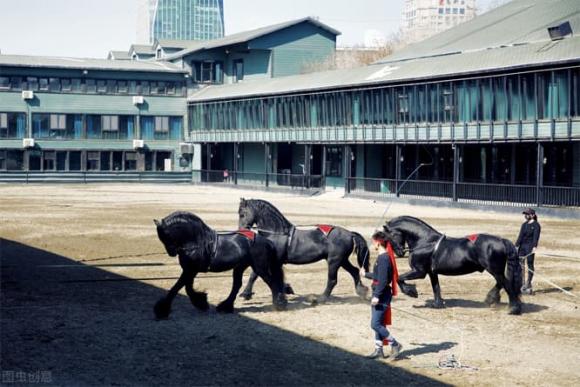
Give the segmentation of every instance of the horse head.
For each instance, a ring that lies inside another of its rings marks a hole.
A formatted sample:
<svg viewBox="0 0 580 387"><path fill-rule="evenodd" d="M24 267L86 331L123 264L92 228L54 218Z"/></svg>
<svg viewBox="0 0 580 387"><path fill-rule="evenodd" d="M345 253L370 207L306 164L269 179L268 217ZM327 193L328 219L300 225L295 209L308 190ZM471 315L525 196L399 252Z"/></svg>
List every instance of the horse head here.
<svg viewBox="0 0 580 387"><path fill-rule="evenodd" d="M383 226L383 230L385 234L387 239L391 242L394 250L398 257L404 257L404 250L406 242L405 235L400 231L396 229L388 227L388 223Z"/></svg>
<svg viewBox="0 0 580 387"><path fill-rule="evenodd" d="M168 255L174 258L178 253L178 247L174 243L172 239L167 233L165 229L166 227L163 220L160 221L154 218L154 224L155 222L158 237L164 246Z"/></svg>
<svg viewBox="0 0 580 387"><path fill-rule="evenodd" d="M256 213L250 204L250 201L243 198L241 198L238 212L239 216L239 228L247 229L252 227L256 222Z"/></svg>
<svg viewBox="0 0 580 387"><path fill-rule="evenodd" d="M185 244L201 246L207 244L208 238L211 238L211 229L198 217L191 213L178 211L171 214L161 220L153 220L156 226L159 239L163 244L169 256L174 257L178 255Z"/></svg>

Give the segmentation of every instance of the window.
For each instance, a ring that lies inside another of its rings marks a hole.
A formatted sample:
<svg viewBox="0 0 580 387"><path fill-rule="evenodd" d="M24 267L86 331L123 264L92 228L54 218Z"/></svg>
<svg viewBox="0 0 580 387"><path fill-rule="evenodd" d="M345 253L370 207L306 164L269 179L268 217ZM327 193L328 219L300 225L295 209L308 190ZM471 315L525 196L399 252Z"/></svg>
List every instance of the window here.
<svg viewBox="0 0 580 387"><path fill-rule="evenodd" d="M342 147L330 146L332 147L327 147L326 164L326 176L333 177L342 177Z"/></svg>
<svg viewBox="0 0 580 387"><path fill-rule="evenodd" d="M138 89L138 94L149 95L150 93L150 85L148 81L141 81L140 84L140 89Z"/></svg>
<svg viewBox="0 0 580 387"><path fill-rule="evenodd" d="M137 153L135 152L126 152L125 155L125 170L128 171L133 171L137 169Z"/></svg>
<svg viewBox="0 0 580 387"><path fill-rule="evenodd" d="M117 81L115 80L107 80L107 93L109 93L113 94L117 92Z"/></svg>
<svg viewBox="0 0 580 387"><path fill-rule="evenodd" d="M0 113L0 129L7 129L8 127L8 114L6 113Z"/></svg>
<svg viewBox="0 0 580 387"><path fill-rule="evenodd" d="M23 82L22 77L11 77L11 86L12 90L22 90L22 84Z"/></svg>
<svg viewBox="0 0 580 387"><path fill-rule="evenodd" d="M33 91L37 91L39 87L38 78L36 77L27 77L27 89Z"/></svg>
<svg viewBox="0 0 580 387"><path fill-rule="evenodd" d="M51 114L50 117L50 129L53 130L65 130L66 128L66 115L62 114Z"/></svg>
<svg viewBox="0 0 580 387"><path fill-rule="evenodd" d="M161 117L157 116L159 117L155 117L155 132L160 133L158 132L165 133L169 132L169 117Z"/></svg>
<svg viewBox="0 0 580 387"><path fill-rule="evenodd" d="M56 152L54 151L45 151L43 154L43 170L48 171L55 171L56 169Z"/></svg>
<svg viewBox="0 0 580 387"><path fill-rule="evenodd" d="M82 91L82 80L77 78L75 78L71 80L71 88L72 92L78 93Z"/></svg>
<svg viewBox="0 0 580 387"><path fill-rule="evenodd" d="M97 80L96 83L96 89L97 93L106 93L107 91L107 82L104 80Z"/></svg>
<svg viewBox="0 0 580 387"><path fill-rule="evenodd" d="M87 152L87 161L86 170L89 171L99 171L100 169L100 161L101 159L100 152L90 151L91 152Z"/></svg>
<svg viewBox="0 0 580 387"><path fill-rule="evenodd" d="M138 88L137 81L129 81L129 93L132 94L137 94L138 92L137 93Z"/></svg>
<svg viewBox="0 0 580 387"><path fill-rule="evenodd" d="M238 59L233 61L233 72L232 70L233 75L233 81L235 82L239 82L243 80L244 78L244 64L243 59Z"/></svg>
<svg viewBox="0 0 580 387"><path fill-rule="evenodd" d="M106 116L102 116L102 130L103 132L108 131L118 131L119 129L119 116L115 115L111 116L112 115L104 115Z"/></svg>
<svg viewBox="0 0 580 387"><path fill-rule="evenodd" d="M124 94L128 93L128 85L127 81L118 81L117 84L118 89L118 93Z"/></svg>
<svg viewBox="0 0 580 387"><path fill-rule="evenodd" d="M72 151L70 152L69 153L69 170L72 171L80 171L82 166L81 161L81 152L79 151Z"/></svg>
<svg viewBox="0 0 580 387"><path fill-rule="evenodd" d="M203 62L192 62L192 66L194 78L194 81L198 83L223 83L223 62L219 61L205 61Z"/></svg>
<svg viewBox="0 0 580 387"><path fill-rule="evenodd" d="M61 80L62 90L64 92L68 92L72 91L72 87L71 80L69 79L63 79Z"/></svg>
<svg viewBox="0 0 580 387"><path fill-rule="evenodd" d="M52 92L58 92L61 90L61 86L60 79L58 78L49 78L48 90Z"/></svg>
<svg viewBox="0 0 580 387"><path fill-rule="evenodd" d="M10 78L8 77L0 76L0 89L2 89L6 90L10 89Z"/></svg>
<svg viewBox="0 0 580 387"><path fill-rule="evenodd" d="M93 94L97 92L97 88L96 81L93 79L86 79L85 82L86 92L90 94Z"/></svg>
<svg viewBox="0 0 580 387"><path fill-rule="evenodd" d="M22 171L24 166L23 160L24 160L23 156L24 152L20 150L0 150L0 170L9 170L7 171L15 170Z"/></svg>
<svg viewBox="0 0 580 387"><path fill-rule="evenodd" d="M39 81L39 90L41 91L45 91L49 90L49 82L48 78L40 78Z"/></svg>

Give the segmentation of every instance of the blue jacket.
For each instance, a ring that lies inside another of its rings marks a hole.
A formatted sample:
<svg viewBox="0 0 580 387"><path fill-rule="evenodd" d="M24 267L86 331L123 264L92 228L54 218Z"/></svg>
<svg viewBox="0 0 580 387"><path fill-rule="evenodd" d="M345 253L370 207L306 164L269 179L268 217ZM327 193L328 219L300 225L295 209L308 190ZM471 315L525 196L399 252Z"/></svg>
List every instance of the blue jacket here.
<svg viewBox="0 0 580 387"><path fill-rule="evenodd" d="M518 238L516 242L518 249L519 256L523 256L527 255L531 253L533 248L537 246L539 241L541 230L540 224L536 221L531 223L525 222L522 224Z"/></svg>
<svg viewBox="0 0 580 387"><path fill-rule="evenodd" d="M366 273L365 277L373 280L372 291L373 289L372 296L378 298L380 304L390 304L392 293L391 285L393 277L393 270L389 256L385 253L379 255L374 265L372 273Z"/></svg>

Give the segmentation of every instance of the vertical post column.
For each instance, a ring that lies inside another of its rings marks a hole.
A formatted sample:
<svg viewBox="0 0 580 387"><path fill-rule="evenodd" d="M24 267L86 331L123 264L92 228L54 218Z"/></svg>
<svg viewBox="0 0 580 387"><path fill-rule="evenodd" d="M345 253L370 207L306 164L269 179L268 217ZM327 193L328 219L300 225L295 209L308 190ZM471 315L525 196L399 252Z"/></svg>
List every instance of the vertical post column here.
<svg viewBox="0 0 580 387"><path fill-rule="evenodd" d="M351 147L350 145L346 145L345 144L343 153L344 153L344 168L345 190L345 194L349 194L351 190L350 180L351 174Z"/></svg>
<svg viewBox="0 0 580 387"><path fill-rule="evenodd" d="M322 182L321 183L321 187L326 188L325 184L326 180L326 156L327 158L326 152L327 154L326 149L327 151L326 145L323 145L322 148L322 156L321 175Z"/></svg>
<svg viewBox="0 0 580 387"><path fill-rule="evenodd" d="M543 169L544 149L543 145L539 142L537 144L537 154L536 187L536 203L539 208L542 204L542 196L543 174Z"/></svg>
<svg viewBox="0 0 580 387"><path fill-rule="evenodd" d="M304 184L303 183L304 188L310 188L311 165L311 145L305 144L307 145L304 145L304 179L305 179Z"/></svg>
<svg viewBox="0 0 580 387"><path fill-rule="evenodd" d="M401 166L402 150L402 146L398 144L396 146L396 150L395 154L396 158L395 163L395 188L396 196L399 197L400 195L399 190L401 175Z"/></svg>
<svg viewBox="0 0 580 387"><path fill-rule="evenodd" d="M210 143L206 144L206 164L207 168L206 177L206 182L211 182L211 178L212 162L212 147Z"/></svg>
<svg viewBox="0 0 580 387"><path fill-rule="evenodd" d="M270 152L270 144L266 143L265 142L264 156L264 160L265 180L265 186L268 187L269 185L270 163L271 161Z"/></svg>
<svg viewBox="0 0 580 387"><path fill-rule="evenodd" d="M454 154L453 159L453 202L457 202L458 198L457 189L457 184L459 181L459 158L461 154L460 150L460 146L457 144L453 144L452 146Z"/></svg>
<svg viewBox="0 0 580 387"><path fill-rule="evenodd" d="M236 186L237 184L238 177L239 159L239 144L234 142L233 147L233 170L234 168L233 175L233 181Z"/></svg>

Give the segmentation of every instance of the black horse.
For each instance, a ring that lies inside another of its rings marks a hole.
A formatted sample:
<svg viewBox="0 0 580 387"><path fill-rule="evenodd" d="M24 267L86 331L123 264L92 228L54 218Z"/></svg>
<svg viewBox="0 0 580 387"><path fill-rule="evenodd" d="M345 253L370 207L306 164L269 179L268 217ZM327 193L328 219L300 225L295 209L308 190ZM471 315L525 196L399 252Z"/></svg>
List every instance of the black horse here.
<svg viewBox="0 0 580 387"><path fill-rule="evenodd" d="M223 234L218 234L210 228L196 215L186 212L174 212L160 221L154 220L156 225L159 239L163 243L168 254L173 257L178 256L182 272L181 276L165 297L159 300L154 307L154 311L157 318L161 319L169 317L172 301L182 287L186 286L186 291L193 305L200 310L207 310L209 306L206 293L196 292L193 287L193 282L196 275L201 272L221 272L233 269L233 284L229 296L217 306L217 311L229 313L233 312L234 301L241 286L244 271L250 266L265 281L272 291L274 304L277 309L284 309L286 305L286 299L283 291L284 285L282 266L277 258L275 248L269 240L259 235L250 234L246 237L239 232Z"/></svg>
<svg viewBox="0 0 580 387"><path fill-rule="evenodd" d="M400 275L398 284L403 292L412 297L418 297L416 286L404 283L408 280L421 279L429 275L434 295L434 307L444 307L444 302L442 298L438 279L438 275L461 275L486 270L496 279L496 285L488 292L485 302L490 305L499 303L501 288L505 289L509 297L510 314L521 314L520 290L522 281L520 265L515 247L511 241L496 236L485 234L477 234L464 238L450 238L438 232L422 220L408 216L401 216L389 221L383 228L393 242L393 246L399 256L404 254L403 249L406 243L410 249L409 264L412 270Z"/></svg>
<svg viewBox="0 0 580 387"><path fill-rule="evenodd" d="M360 234L338 227L331 226L327 235L319 229L305 230L299 230L282 215L280 211L267 201L261 200L246 200L242 198L239 207L239 227L244 228L249 228L257 225L259 233L271 240L277 251L278 258L284 263L299 264L307 264L326 259L328 263L328 281L320 302L328 299L337 282L337 273L340 267L344 268L353 278L356 292L360 297L365 297L368 290L361 282L358 269L349 262L349 256L356 249L359 268L364 266L368 270L368 261L369 251L365 240ZM253 272L249 281L241 296L247 299L252 297L252 288L257 276ZM290 286L286 285L287 292L291 293Z"/></svg>

